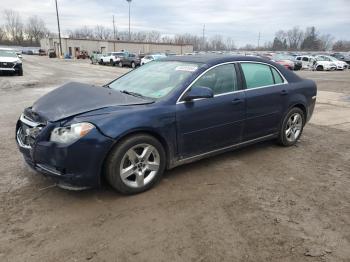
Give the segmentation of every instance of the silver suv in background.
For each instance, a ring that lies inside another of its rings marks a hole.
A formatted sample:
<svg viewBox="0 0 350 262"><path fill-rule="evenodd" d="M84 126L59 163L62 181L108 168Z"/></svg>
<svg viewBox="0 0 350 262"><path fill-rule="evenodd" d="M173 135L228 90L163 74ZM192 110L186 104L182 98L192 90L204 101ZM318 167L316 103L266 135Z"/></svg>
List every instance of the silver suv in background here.
<svg viewBox="0 0 350 262"><path fill-rule="evenodd" d="M0 75L4 72L15 74L20 75L18 76L23 76L23 72L22 61L14 50L7 48L0 48Z"/></svg>

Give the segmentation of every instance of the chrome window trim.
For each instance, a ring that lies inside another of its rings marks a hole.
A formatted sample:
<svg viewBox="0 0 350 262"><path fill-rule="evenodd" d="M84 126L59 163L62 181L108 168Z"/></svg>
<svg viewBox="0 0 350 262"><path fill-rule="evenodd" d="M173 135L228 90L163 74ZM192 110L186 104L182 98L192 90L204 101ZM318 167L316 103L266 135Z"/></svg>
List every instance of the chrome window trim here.
<svg viewBox="0 0 350 262"><path fill-rule="evenodd" d="M246 63L250 63L263 64L272 67L279 73L282 78L284 82L282 83L257 87L248 89L237 90L220 94L214 95L214 98L218 96L228 95L230 94L248 91L263 88L280 85L283 85L288 84L288 81L280 71L280 70L273 65L272 65L268 63L256 61L229 61L231 62L226 62L215 65L207 69L192 81L187 87L181 94L177 100L176 104L180 104L188 102L186 101L181 101L181 100L184 95L192 86L196 81L206 73L211 70L219 66L229 64ZM191 101L199 101L197 100L208 99L206 98L197 98L199 99L194 99Z"/></svg>

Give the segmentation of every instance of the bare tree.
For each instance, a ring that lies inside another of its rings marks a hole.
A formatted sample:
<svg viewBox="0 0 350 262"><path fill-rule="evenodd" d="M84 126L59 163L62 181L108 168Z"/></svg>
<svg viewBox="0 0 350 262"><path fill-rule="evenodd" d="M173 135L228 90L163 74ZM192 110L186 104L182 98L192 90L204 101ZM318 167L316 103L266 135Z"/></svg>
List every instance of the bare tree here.
<svg viewBox="0 0 350 262"><path fill-rule="evenodd" d="M146 41L149 42L159 42L161 38L160 32L156 31L149 31L151 32L147 32L146 35Z"/></svg>
<svg viewBox="0 0 350 262"><path fill-rule="evenodd" d="M300 28L296 26L291 29L287 31L286 36L289 45L289 49L293 50L297 50L300 46L303 39L303 31L299 29Z"/></svg>
<svg viewBox="0 0 350 262"><path fill-rule="evenodd" d="M94 36L98 39L106 40L107 39L114 38L114 36L112 36L112 34L111 30L107 28L102 25L96 25L95 29L94 30Z"/></svg>
<svg viewBox="0 0 350 262"><path fill-rule="evenodd" d="M231 37L227 37L225 40L225 47L226 47L225 49L229 51L231 51L235 49L236 49L236 47L234 41Z"/></svg>
<svg viewBox="0 0 350 262"><path fill-rule="evenodd" d="M90 39L94 38L94 34L93 29L90 28L86 26L84 26L79 28L72 31L68 31L69 37L72 38Z"/></svg>
<svg viewBox="0 0 350 262"><path fill-rule="evenodd" d="M14 11L10 9L5 9L4 12L5 24L5 28L6 32L10 39L11 40L19 44L23 42L24 37L23 32L23 24L19 15L19 13Z"/></svg>
<svg viewBox="0 0 350 262"><path fill-rule="evenodd" d="M334 38L334 37L329 34L325 34L320 36L320 49L326 51L331 49L333 44Z"/></svg>
<svg viewBox="0 0 350 262"><path fill-rule="evenodd" d="M6 39L6 32L3 26L0 26L0 41L2 41Z"/></svg>
<svg viewBox="0 0 350 262"><path fill-rule="evenodd" d="M333 51L343 51L347 52L350 51L350 41L343 40L339 40L335 42L333 46Z"/></svg>
<svg viewBox="0 0 350 262"><path fill-rule="evenodd" d="M34 43L39 43L40 39L42 39L46 34L47 36L48 31L43 20L40 18L36 16L33 16L28 19L28 20L25 31L27 38L30 42L31 43L36 42Z"/></svg>

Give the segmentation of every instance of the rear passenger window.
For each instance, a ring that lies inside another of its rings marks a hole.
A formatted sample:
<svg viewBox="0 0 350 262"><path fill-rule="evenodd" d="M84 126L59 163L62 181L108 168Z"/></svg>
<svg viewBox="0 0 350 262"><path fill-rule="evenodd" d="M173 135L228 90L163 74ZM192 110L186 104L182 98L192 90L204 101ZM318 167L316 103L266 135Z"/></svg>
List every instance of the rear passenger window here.
<svg viewBox="0 0 350 262"><path fill-rule="evenodd" d="M262 64L252 63L241 63L241 65L244 75L246 83L247 89L265 86L272 85L274 85L274 81L270 68L270 66Z"/></svg>
<svg viewBox="0 0 350 262"><path fill-rule="evenodd" d="M198 86L207 87L212 89L215 96L216 95L231 92L237 90L237 80L235 68L234 64L227 64L225 65L221 65L216 67L212 69L207 72L195 82L192 86Z"/></svg>
<svg viewBox="0 0 350 262"><path fill-rule="evenodd" d="M302 61L304 61L308 62L310 60L306 57L304 57L303 56Z"/></svg>
<svg viewBox="0 0 350 262"><path fill-rule="evenodd" d="M275 82L275 84L280 84L284 82L282 78L278 72L277 71L277 70L272 67L271 68L274 78Z"/></svg>

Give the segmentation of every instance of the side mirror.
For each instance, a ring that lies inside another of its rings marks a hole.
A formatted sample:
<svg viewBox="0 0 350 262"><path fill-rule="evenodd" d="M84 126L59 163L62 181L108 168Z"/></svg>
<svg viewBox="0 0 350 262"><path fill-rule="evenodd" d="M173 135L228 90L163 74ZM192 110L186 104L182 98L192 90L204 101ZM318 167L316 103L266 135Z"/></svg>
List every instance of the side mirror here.
<svg viewBox="0 0 350 262"><path fill-rule="evenodd" d="M211 89L207 87L198 86L196 87L191 88L189 92L185 95L184 100L185 101L192 101L193 99L204 98L210 98L214 97L214 93L213 93L212 89Z"/></svg>

